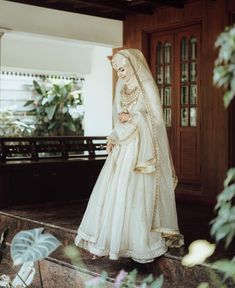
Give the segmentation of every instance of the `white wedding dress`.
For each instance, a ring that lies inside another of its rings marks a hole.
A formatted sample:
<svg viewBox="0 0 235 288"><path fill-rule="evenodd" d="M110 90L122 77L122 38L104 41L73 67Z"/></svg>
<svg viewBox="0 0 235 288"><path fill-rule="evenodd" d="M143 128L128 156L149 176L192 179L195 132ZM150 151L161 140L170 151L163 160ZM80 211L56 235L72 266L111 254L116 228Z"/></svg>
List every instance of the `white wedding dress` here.
<svg viewBox="0 0 235 288"><path fill-rule="evenodd" d="M152 141L146 115L147 112L142 99L139 95L136 101L129 106L129 111L133 116L132 122L122 123L117 121L110 138L117 142L107 159L100 174L93 190L85 213L79 228L75 242L77 246L84 248L96 255L109 255L109 258L114 260L120 257L130 257L134 260L142 263L149 262L168 251L164 239L159 232L151 232L151 227L154 205L155 183L154 166L152 162L153 156ZM122 111L120 103L121 93L117 92L114 110L116 110L116 114ZM148 169L147 173L140 173L140 171Z"/></svg>

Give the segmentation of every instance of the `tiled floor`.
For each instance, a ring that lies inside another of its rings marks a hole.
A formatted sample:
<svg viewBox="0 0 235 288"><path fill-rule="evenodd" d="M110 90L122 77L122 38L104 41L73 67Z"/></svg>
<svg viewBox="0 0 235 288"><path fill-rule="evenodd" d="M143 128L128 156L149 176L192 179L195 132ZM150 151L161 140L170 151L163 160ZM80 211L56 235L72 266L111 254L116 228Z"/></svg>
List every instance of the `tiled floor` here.
<svg viewBox="0 0 235 288"><path fill-rule="evenodd" d="M166 255L167 261L163 259L159 259L159 264L157 269L157 264L147 265L139 264L129 259L120 259L120 261L110 261L107 257L96 260L91 260L91 255L85 251L81 251L81 256L88 270L94 273L99 273L103 270L107 271L110 277L115 277L122 268L129 272L135 268L138 269L140 279L153 272L157 275L163 270L167 273L166 271L170 271L176 281L179 274L186 275L185 271L180 271L179 264L182 257L186 252L189 244L196 239L206 239L213 241L210 236L209 229L209 221L214 217L212 208L205 206L179 202L177 205L179 225L181 232L185 237L185 247L178 249L171 249ZM0 230L7 225L11 226L9 241L19 231L23 229L27 229L44 226L62 241L65 245L72 244L76 234L76 230L81 220L87 205L87 201L76 201L63 203L52 203L4 208L0 210ZM62 250L59 250L51 256L55 259L65 260ZM217 252L217 257L227 256L223 250L220 246ZM199 273L190 270L187 279L194 277ZM200 270L200 277L204 272ZM176 287L186 287L184 286L173 286ZM230 250L227 254L232 254ZM176 266L174 261L178 261ZM164 287L172 287L167 285Z"/></svg>

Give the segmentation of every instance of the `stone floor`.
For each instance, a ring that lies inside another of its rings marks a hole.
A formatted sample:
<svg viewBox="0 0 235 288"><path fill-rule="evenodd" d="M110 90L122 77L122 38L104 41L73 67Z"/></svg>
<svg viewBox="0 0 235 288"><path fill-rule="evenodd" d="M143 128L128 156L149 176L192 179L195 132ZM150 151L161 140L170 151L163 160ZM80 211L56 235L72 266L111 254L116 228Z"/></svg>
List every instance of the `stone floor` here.
<svg viewBox="0 0 235 288"><path fill-rule="evenodd" d="M39 224L41 223L60 228L73 231L77 229L84 213L87 203L86 199L79 201L50 203L34 205L10 207L1 209L1 213L6 213L15 216L19 219L29 219ZM214 216L212 207L179 202L177 203L178 219L181 232L185 237L186 246L194 240L197 239L206 239L210 240L209 227L210 229L209 222Z"/></svg>
<svg viewBox="0 0 235 288"><path fill-rule="evenodd" d="M165 279L164 286L166 288L174 287L183 288L197 287L200 282L208 280L208 275L205 267L199 266L192 268L184 268L181 264L181 260L187 251L187 247L193 240L200 239L206 239L212 242L209 232L209 221L214 217L213 213L213 209L206 206L179 202L177 205L179 224L181 232L185 237L185 247L178 249L170 249L164 256L157 259L152 263L148 264L139 264L129 259L122 258L117 261L112 261L105 257L100 259L92 260L90 253L80 249L81 261L78 271L74 268L73 263L65 256L62 248L57 249L50 257L41 262L42 268L47 285L44 287L61 287L65 288L70 287L82 287L82 283L81 279L84 279L84 275L94 277L104 271L108 272L111 283L122 268L127 271L138 270L138 280L140 281L151 273L156 277L163 273ZM30 229L38 227L45 227L45 229L61 240L64 246L73 244L74 238L76 234L76 230L81 220L88 201L72 201L74 202L40 204L32 206L22 206L5 208L0 210L0 232L6 227L10 227L10 233L7 240L10 244L12 238L18 231ZM224 257L229 257L233 254L234 250L225 253L221 246L217 249L215 257L219 258ZM0 266L0 275L7 269L2 263ZM64 279L59 282L61 286L59 286L57 277ZM34 287L40 287L38 283ZM52 276L56 273L58 277Z"/></svg>

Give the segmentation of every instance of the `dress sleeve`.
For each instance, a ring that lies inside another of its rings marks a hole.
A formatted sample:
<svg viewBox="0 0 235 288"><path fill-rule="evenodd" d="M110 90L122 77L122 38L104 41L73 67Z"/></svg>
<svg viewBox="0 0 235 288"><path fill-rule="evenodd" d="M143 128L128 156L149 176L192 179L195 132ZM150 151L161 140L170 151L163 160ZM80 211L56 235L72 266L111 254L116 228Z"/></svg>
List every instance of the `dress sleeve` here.
<svg viewBox="0 0 235 288"><path fill-rule="evenodd" d="M140 126L146 121L146 113L147 113L144 105L141 100L140 98L137 102L136 107L134 104L132 109L130 109L131 118L128 122L122 123L120 121L116 121L116 124L113 129L111 135L107 137L108 141L109 141L114 144L123 144L127 143L137 136L138 131Z"/></svg>

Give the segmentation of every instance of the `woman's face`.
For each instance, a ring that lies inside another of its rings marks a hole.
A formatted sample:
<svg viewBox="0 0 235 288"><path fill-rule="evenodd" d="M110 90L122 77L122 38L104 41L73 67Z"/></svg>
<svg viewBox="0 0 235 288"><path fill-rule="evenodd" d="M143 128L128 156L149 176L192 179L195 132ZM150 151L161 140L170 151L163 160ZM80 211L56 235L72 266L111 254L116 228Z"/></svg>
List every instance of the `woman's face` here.
<svg viewBox="0 0 235 288"><path fill-rule="evenodd" d="M129 63L126 59L126 58L121 55L117 55L113 58L112 63L113 67L116 71L119 78L123 80L124 82L128 82L131 78L132 74L131 70L132 71Z"/></svg>

